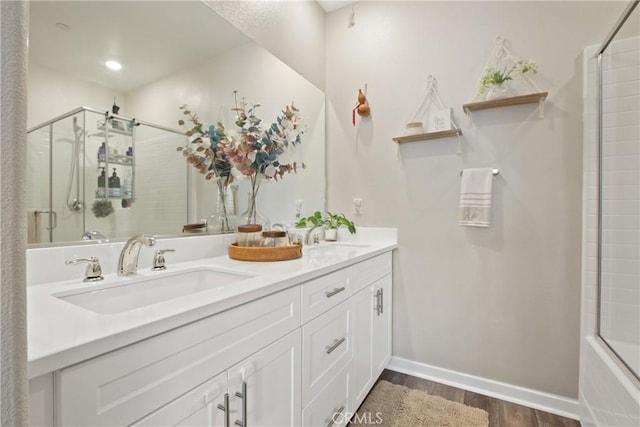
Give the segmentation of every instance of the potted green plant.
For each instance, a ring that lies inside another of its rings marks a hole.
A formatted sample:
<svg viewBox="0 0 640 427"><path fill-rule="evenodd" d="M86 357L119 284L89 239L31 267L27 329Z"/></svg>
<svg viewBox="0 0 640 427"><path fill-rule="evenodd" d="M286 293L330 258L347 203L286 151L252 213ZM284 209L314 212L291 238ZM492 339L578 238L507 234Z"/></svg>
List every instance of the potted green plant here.
<svg viewBox="0 0 640 427"><path fill-rule="evenodd" d="M505 97L510 93L505 83L513 79L512 74L514 73L522 75L529 74L537 74L538 65L533 61L517 61L509 68L499 69L492 66L488 67L482 77L481 81L482 91L487 92L487 99L495 99Z"/></svg>
<svg viewBox="0 0 640 427"><path fill-rule="evenodd" d="M356 228L353 222L348 219L344 214L336 214L326 211L324 215L319 211L316 211L312 216L300 218L296 223L295 226L299 228L314 226L325 226L325 240L330 241L337 241L337 230L341 227L346 227L352 235L356 233Z"/></svg>

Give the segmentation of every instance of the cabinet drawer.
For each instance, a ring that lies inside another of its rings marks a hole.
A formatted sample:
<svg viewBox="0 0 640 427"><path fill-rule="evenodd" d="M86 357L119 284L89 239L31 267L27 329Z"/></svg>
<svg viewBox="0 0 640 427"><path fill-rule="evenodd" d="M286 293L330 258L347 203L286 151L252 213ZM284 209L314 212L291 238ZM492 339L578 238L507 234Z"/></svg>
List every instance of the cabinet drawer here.
<svg viewBox="0 0 640 427"><path fill-rule="evenodd" d="M225 421L225 412L217 407L220 403L224 408L224 396L227 391L227 376L225 371L213 379L196 388L143 419L133 424L134 427L174 426L210 426L224 425Z"/></svg>
<svg viewBox="0 0 640 427"><path fill-rule="evenodd" d="M352 294L350 281L349 277L350 269L343 269L308 282L302 285L302 313L303 323L307 322L349 298Z"/></svg>
<svg viewBox="0 0 640 427"><path fill-rule="evenodd" d="M353 292L355 293L392 272L392 252L388 252L362 262L353 266L352 269Z"/></svg>
<svg viewBox="0 0 640 427"><path fill-rule="evenodd" d="M292 288L198 321L62 370L56 373L56 420L59 425L129 425L199 385L207 378L212 378L234 363L264 347L298 327L300 323L300 288Z"/></svg>
<svg viewBox="0 0 640 427"><path fill-rule="evenodd" d="M347 364L330 382L307 406L303 411L303 427L341 427L346 425L347 417L352 411L349 405L349 382L351 365Z"/></svg>
<svg viewBox="0 0 640 427"><path fill-rule="evenodd" d="M303 327L303 405L307 404L352 358L352 314L351 301L348 300L312 321Z"/></svg>

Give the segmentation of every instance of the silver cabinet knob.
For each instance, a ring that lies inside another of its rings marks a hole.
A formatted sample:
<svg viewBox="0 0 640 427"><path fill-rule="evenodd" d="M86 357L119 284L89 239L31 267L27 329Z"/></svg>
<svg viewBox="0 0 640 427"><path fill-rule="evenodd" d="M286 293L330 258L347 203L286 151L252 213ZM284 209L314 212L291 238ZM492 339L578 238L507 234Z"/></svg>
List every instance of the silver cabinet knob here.
<svg viewBox="0 0 640 427"><path fill-rule="evenodd" d="M72 260L68 260L64 263L67 265L74 265L82 263L86 263L88 264L85 272L85 276L82 282L93 282L103 280L102 271L100 263L98 257L91 257L87 258L83 258Z"/></svg>

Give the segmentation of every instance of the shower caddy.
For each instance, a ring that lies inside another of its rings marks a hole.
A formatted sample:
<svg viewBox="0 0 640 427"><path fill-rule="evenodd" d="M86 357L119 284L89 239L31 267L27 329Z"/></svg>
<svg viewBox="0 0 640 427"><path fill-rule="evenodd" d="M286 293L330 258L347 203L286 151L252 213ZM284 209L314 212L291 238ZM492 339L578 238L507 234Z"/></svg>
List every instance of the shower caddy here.
<svg viewBox="0 0 640 427"><path fill-rule="evenodd" d="M99 123L97 129L103 133L99 136L104 136L104 152L100 149L97 154L97 159L98 171L102 168L105 172L105 178L103 184L104 188L97 188L95 198L98 199L122 199L122 207L129 207L135 200L135 131L137 124L135 119L129 118L106 112L104 122ZM125 170L130 173L130 181L123 186L124 182L121 178L120 195L110 194L109 181L109 172L113 166L117 166L119 171ZM112 146L115 139L119 136L124 137L125 145L116 146ZM123 146L127 148L124 154L121 153Z"/></svg>

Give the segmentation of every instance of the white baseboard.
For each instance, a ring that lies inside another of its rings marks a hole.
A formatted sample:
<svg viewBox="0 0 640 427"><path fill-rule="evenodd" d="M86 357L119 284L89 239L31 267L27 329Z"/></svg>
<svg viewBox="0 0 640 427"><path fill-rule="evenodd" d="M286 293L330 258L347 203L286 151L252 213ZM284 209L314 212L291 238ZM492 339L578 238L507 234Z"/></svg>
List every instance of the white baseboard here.
<svg viewBox="0 0 640 427"><path fill-rule="evenodd" d="M573 419L578 420L580 411L578 400L571 399L556 395L492 380L412 361L393 356L386 369L430 380L503 400Z"/></svg>

